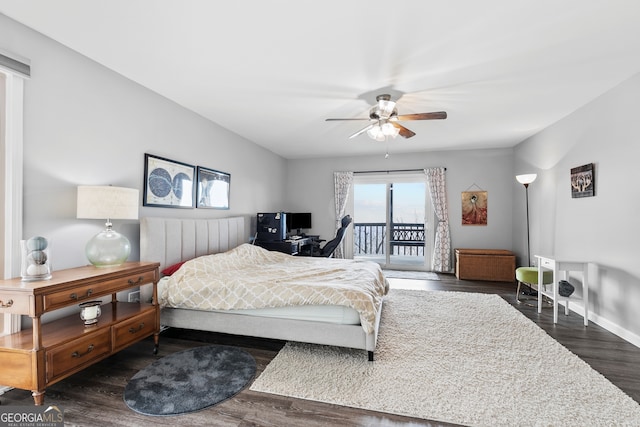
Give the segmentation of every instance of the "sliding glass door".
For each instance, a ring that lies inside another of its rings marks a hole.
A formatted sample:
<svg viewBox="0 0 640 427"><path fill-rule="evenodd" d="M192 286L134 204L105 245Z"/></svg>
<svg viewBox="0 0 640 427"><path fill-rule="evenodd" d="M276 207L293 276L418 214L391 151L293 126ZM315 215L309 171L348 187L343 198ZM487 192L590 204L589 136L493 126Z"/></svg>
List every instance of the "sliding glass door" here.
<svg viewBox="0 0 640 427"><path fill-rule="evenodd" d="M430 254L429 233L430 222L426 218L432 218L432 212L427 202L426 181L423 174L391 174L375 175L367 174L354 177L354 258L371 260L380 263L384 268L410 270L426 270Z"/></svg>

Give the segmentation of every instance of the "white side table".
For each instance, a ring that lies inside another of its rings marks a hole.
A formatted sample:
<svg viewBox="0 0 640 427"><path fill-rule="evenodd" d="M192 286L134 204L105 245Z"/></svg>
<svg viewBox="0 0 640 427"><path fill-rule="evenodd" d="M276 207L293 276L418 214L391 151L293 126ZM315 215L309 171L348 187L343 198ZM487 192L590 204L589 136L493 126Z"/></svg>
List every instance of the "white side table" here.
<svg viewBox="0 0 640 427"><path fill-rule="evenodd" d="M563 297L558 294L559 271L563 271L563 278L567 280L567 272L572 271L581 271L583 275L582 282L582 300L584 308L584 325L588 327L588 308L589 302L588 287L588 262L568 261L557 260L549 257L536 255L538 262L538 283L543 283L542 278L544 269L553 270L553 276L551 292L543 290L543 285L539 286L538 293L538 313L542 313L542 299L544 295L553 300L554 323L558 323L558 304L559 300L564 301L565 315L569 315L569 299L579 299L575 296Z"/></svg>

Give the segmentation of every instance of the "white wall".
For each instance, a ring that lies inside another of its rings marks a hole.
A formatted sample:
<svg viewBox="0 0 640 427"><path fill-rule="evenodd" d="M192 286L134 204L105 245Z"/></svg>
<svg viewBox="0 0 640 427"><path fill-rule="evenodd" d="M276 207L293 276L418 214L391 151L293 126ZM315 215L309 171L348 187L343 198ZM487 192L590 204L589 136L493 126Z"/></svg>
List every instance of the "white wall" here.
<svg viewBox="0 0 640 427"><path fill-rule="evenodd" d="M640 317L637 313L640 305L640 266L637 240L640 235L638 216L640 209L640 193L635 185L634 176L640 156L640 121L637 116L640 109L640 74L631 78L579 110L516 147L515 162L518 173L532 171L538 173L538 179L530 186L531 230L531 254L551 255L559 258L594 262L590 275L590 309L599 323L640 346ZM596 197L571 199L569 182L570 168L595 162ZM515 215L524 215L524 204L519 205L515 199L514 210L523 209ZM513 235L523 235L524 229L520 228ZM524 190L520 187L514 190L515 195ZM517 245L522 248L523 240Z"/></svg>
<svg viewBox="0 0 640 427"><path fill-rule="evenodd" d="M448 151L407 154L393 154L387 159L382 156L293 160L288 161L287 204L284 210L295 211L311 211L313 215L313 234L319 234L325 239L334 235L334 194L333 171L353 171L415 169L441 166L446 168L448 203L453 248L477 248L512 249L512 196L512 186L515 179L512 161L513 153L512 149ZM471 189L478 190L477 186L488 192L488 226L461 226L461 192ZM361 143L374 143L369 140ZM410 144L410 140L402 143Z"/></svg>
<svg viewBox="0 0 640 427"><path fill-rule="evenodd" d="M144 152L231 173L231 197L229 210L155 208L141 206L140 216L175 216L220 217L234 215L254 216L257 211L278 210L284 203L284 193L286 160L234 134L24 26L0 14L0 48L31 60L32 78L25 83L24 146L24 238L40 235L50 238L53 270L88 264L83 252L85 243L105 225L100 221L76 219L76 185L116 185L139 189L142 206ZM114 221L114 227L132 241L132 261L139 258L139 221Z"/></svg>

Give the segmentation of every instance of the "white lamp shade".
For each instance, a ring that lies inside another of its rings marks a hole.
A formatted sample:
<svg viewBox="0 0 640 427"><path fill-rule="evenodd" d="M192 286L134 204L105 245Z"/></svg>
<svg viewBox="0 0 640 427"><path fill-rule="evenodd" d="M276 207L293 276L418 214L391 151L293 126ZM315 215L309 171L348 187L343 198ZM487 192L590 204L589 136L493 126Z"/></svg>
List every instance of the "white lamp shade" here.
<svg viewBox="0 0 640 427"><path fill-rule="evenodd" d="M394 126L387 120L381 120L371 127L367 132L369 137L378 141L385 141L387 136L390 136L394 138L399 134L399 129Z"/></svg>
<svg viewBox="0 0 640 427"><path fill-rule="evenodd" d="M379 141L384 141L385 139L385 135L384 135L380 126L377 124L367 131L368 136L373 139Z"/></svg>
<svg viewBox="0 0 640 427"><path fill-rule="evenodd" d="M380 117L387 118L391 116L391 115L394 111L396 103L393 101L383 99L379 99L381 100L378 100L378 114L380 114Z"/></svg>
<svg viewBox="0 0 640 427"><path fill-rule="evenodd" d="M139 193L137 189L109 186L77 186L77 218L92 219L138 219Z"/></svg>
<svg viewBox="0 0 640 427"><path fill-rule="evenodd" d="M381 125L382 132L384 135L391 136L394 138L399 134L399 129L394 126L393 125L393 124L388 121Z"/></svg>
<svg viewBox="0 0 640 427"><path fill-rule="evenodd" d="M534 182L537 177L537 174L522 174L516 176L517 181L522 184L529 184L533 182Z"/></svg>

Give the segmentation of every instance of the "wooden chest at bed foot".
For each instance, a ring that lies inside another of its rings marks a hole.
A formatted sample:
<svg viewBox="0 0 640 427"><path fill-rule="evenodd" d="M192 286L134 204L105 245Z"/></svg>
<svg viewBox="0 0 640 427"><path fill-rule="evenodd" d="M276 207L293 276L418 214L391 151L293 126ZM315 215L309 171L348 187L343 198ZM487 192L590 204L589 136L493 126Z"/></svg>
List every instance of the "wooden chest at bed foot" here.
<svg viewBox="0 0 640 427"><path fill-rule="evenodd" d="M515 278L515 254L508 250L494 249L455 249L456 261L456 277L461 280L472 280L495 281L514 282Z"/></svg>

